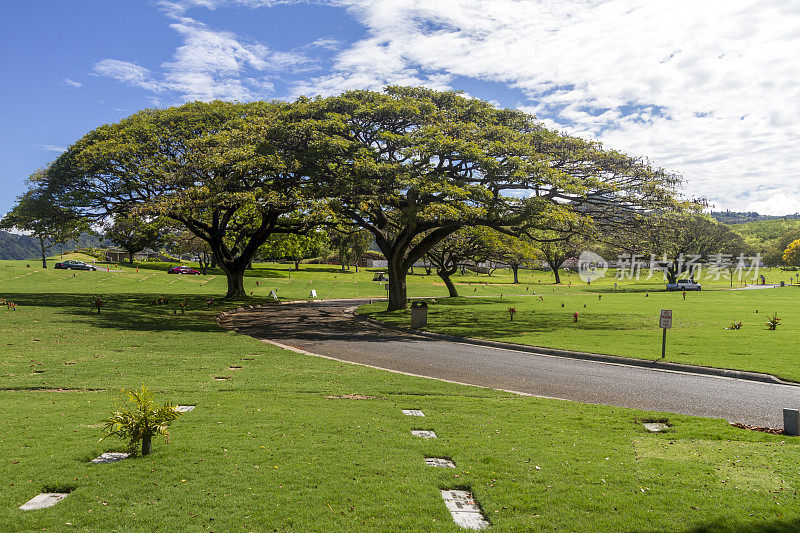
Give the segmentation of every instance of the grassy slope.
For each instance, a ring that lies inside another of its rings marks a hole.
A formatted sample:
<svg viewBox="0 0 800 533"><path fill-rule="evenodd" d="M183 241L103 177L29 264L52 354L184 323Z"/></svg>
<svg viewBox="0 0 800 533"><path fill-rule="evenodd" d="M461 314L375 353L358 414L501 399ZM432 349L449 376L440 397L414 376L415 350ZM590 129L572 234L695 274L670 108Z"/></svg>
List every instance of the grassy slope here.
<svg viewBox="0 0 800 533"><path fill-rule="evenodd" d="M438 496L438 488L470 487L475 493L496 531L543 530L735 530L759 528L790 532L800 527L796 457L798 439L737 430L720 421L668 415L673 429L663 436L644 433L639 420L667 415L517 396L388 373L290 353L215 327L202 301L223 289L223 281L146 272L92 273L44 272L9 262L0 263L0 297L11 297L21 305L16 312L0 309L0 411L0 531L63 530L70 526L87 530L170 530L393 531L416 530L457 531ZM159 398L199 405L174 425L172 445L156 441L153 456L107 465L90 465L87 461L101 452L121 448L112 441L97 442L99 422L119 397L118 389L143 383L155 389ZM74 489L68 498L51 509L22 513L16 507L42 489ZM294 275L284 293L304 294L309 280L339 296L356 290L338 279L321 282L322 274ZM190 312L176 315L170 306L149 306L148 301L164 294L190 298ZM421 464L424 456L451 456L458 469L434 469ZM440 439L423 441L408 434L411 428L435 429ZM91 297L102 292L109 301L99 316L89 308ZM332 400L327 394L372 394L376 400ZM427 418L402 417L400 408L423 408Z"/></svg>

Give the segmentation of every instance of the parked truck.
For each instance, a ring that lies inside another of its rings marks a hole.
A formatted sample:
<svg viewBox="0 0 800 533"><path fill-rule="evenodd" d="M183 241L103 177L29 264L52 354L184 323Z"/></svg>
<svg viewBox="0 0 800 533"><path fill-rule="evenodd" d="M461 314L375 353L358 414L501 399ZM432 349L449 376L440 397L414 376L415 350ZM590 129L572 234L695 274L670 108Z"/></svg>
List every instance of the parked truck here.
<svg viewBox="0 0 800 533"><path fill-rule="evenodd" d="M702 291L701 283L696 283L693 279L681 279L675 283L667 284L666 289L668 291Z"/></svg>

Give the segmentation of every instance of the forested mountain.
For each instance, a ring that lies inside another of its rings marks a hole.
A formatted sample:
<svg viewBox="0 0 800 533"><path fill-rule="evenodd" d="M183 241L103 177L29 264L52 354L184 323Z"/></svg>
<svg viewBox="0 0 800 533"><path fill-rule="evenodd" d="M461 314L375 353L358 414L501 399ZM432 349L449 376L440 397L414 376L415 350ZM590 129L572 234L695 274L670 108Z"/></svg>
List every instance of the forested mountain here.
<svg viewBox="0 0 800 533"><path fill-rule="evenodd" d="M31 236L26 235L12 234L5 231L0 231L0 260L13 259L30 259L32 260L41 258L40 246L38 240ZM76 241L64 243L63 248L64 251L70 251L82 247L95 247L100 244L100 240L98 236L93 234L84 234ZM53 255L61 251L61 245L55 245L49 249L48 255Z"/></svg>
<svg viewBox="0 0 800 533"><path fill-rule="evenodd" d="M800 213L796 213L791 215L776 216L772 215L762 215L756 212L715 211L711 211L711 216L723 223L728 224L738 224L742 223L784 219L791 220L796 220L800 219Z"/></svg>

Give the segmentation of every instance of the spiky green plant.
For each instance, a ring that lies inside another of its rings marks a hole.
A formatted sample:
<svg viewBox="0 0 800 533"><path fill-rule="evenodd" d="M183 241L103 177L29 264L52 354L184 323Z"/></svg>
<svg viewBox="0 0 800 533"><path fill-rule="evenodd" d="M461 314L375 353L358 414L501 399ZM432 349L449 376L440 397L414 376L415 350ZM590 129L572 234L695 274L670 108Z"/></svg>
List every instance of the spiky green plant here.
<svg viewBox="0 0 800 533"><path fill-rule="evenodd" d="M781 324L780 323L781 319L778 317L777 313L774 313L772 317L765 323L767 326L769 331L770 330L776 330L777 326Z"/></svg>
<svg viewBox="0 0 800 533"><path fill-rule="evenodd" d="M111 436L115 436L128 441L128 452L134 456L138 454L138 444L141 440L141 455L147 455L151 453L151 443L153 435L161 435L169 442L169 434L167 428L180 414L169 400L159 407L155 404L151 391L143 385L139 390L127 390L128 401L136 407L132 409L123 408L112 412L111 416L104 420L105 425L103 430L105 434L100 441Z"/></svg>

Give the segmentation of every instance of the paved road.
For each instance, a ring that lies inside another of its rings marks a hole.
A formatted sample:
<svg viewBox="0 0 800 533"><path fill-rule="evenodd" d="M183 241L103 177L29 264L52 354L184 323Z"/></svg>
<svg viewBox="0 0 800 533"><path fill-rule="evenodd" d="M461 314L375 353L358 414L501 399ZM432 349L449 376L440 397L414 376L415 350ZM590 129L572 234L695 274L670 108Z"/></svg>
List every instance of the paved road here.
<svg viewBox="0 0 800 533"><path fill-rule="evenodd" d="M224 325L238 328L239 332L342 360L430 377L554 398L726 419L731 422L782 428L782 407L800 408L800 387L751 381L549 356L426 338L384 328L355 319L346 310L355 304L351 301L287 305L244 311L227 317Z"/></svg>

